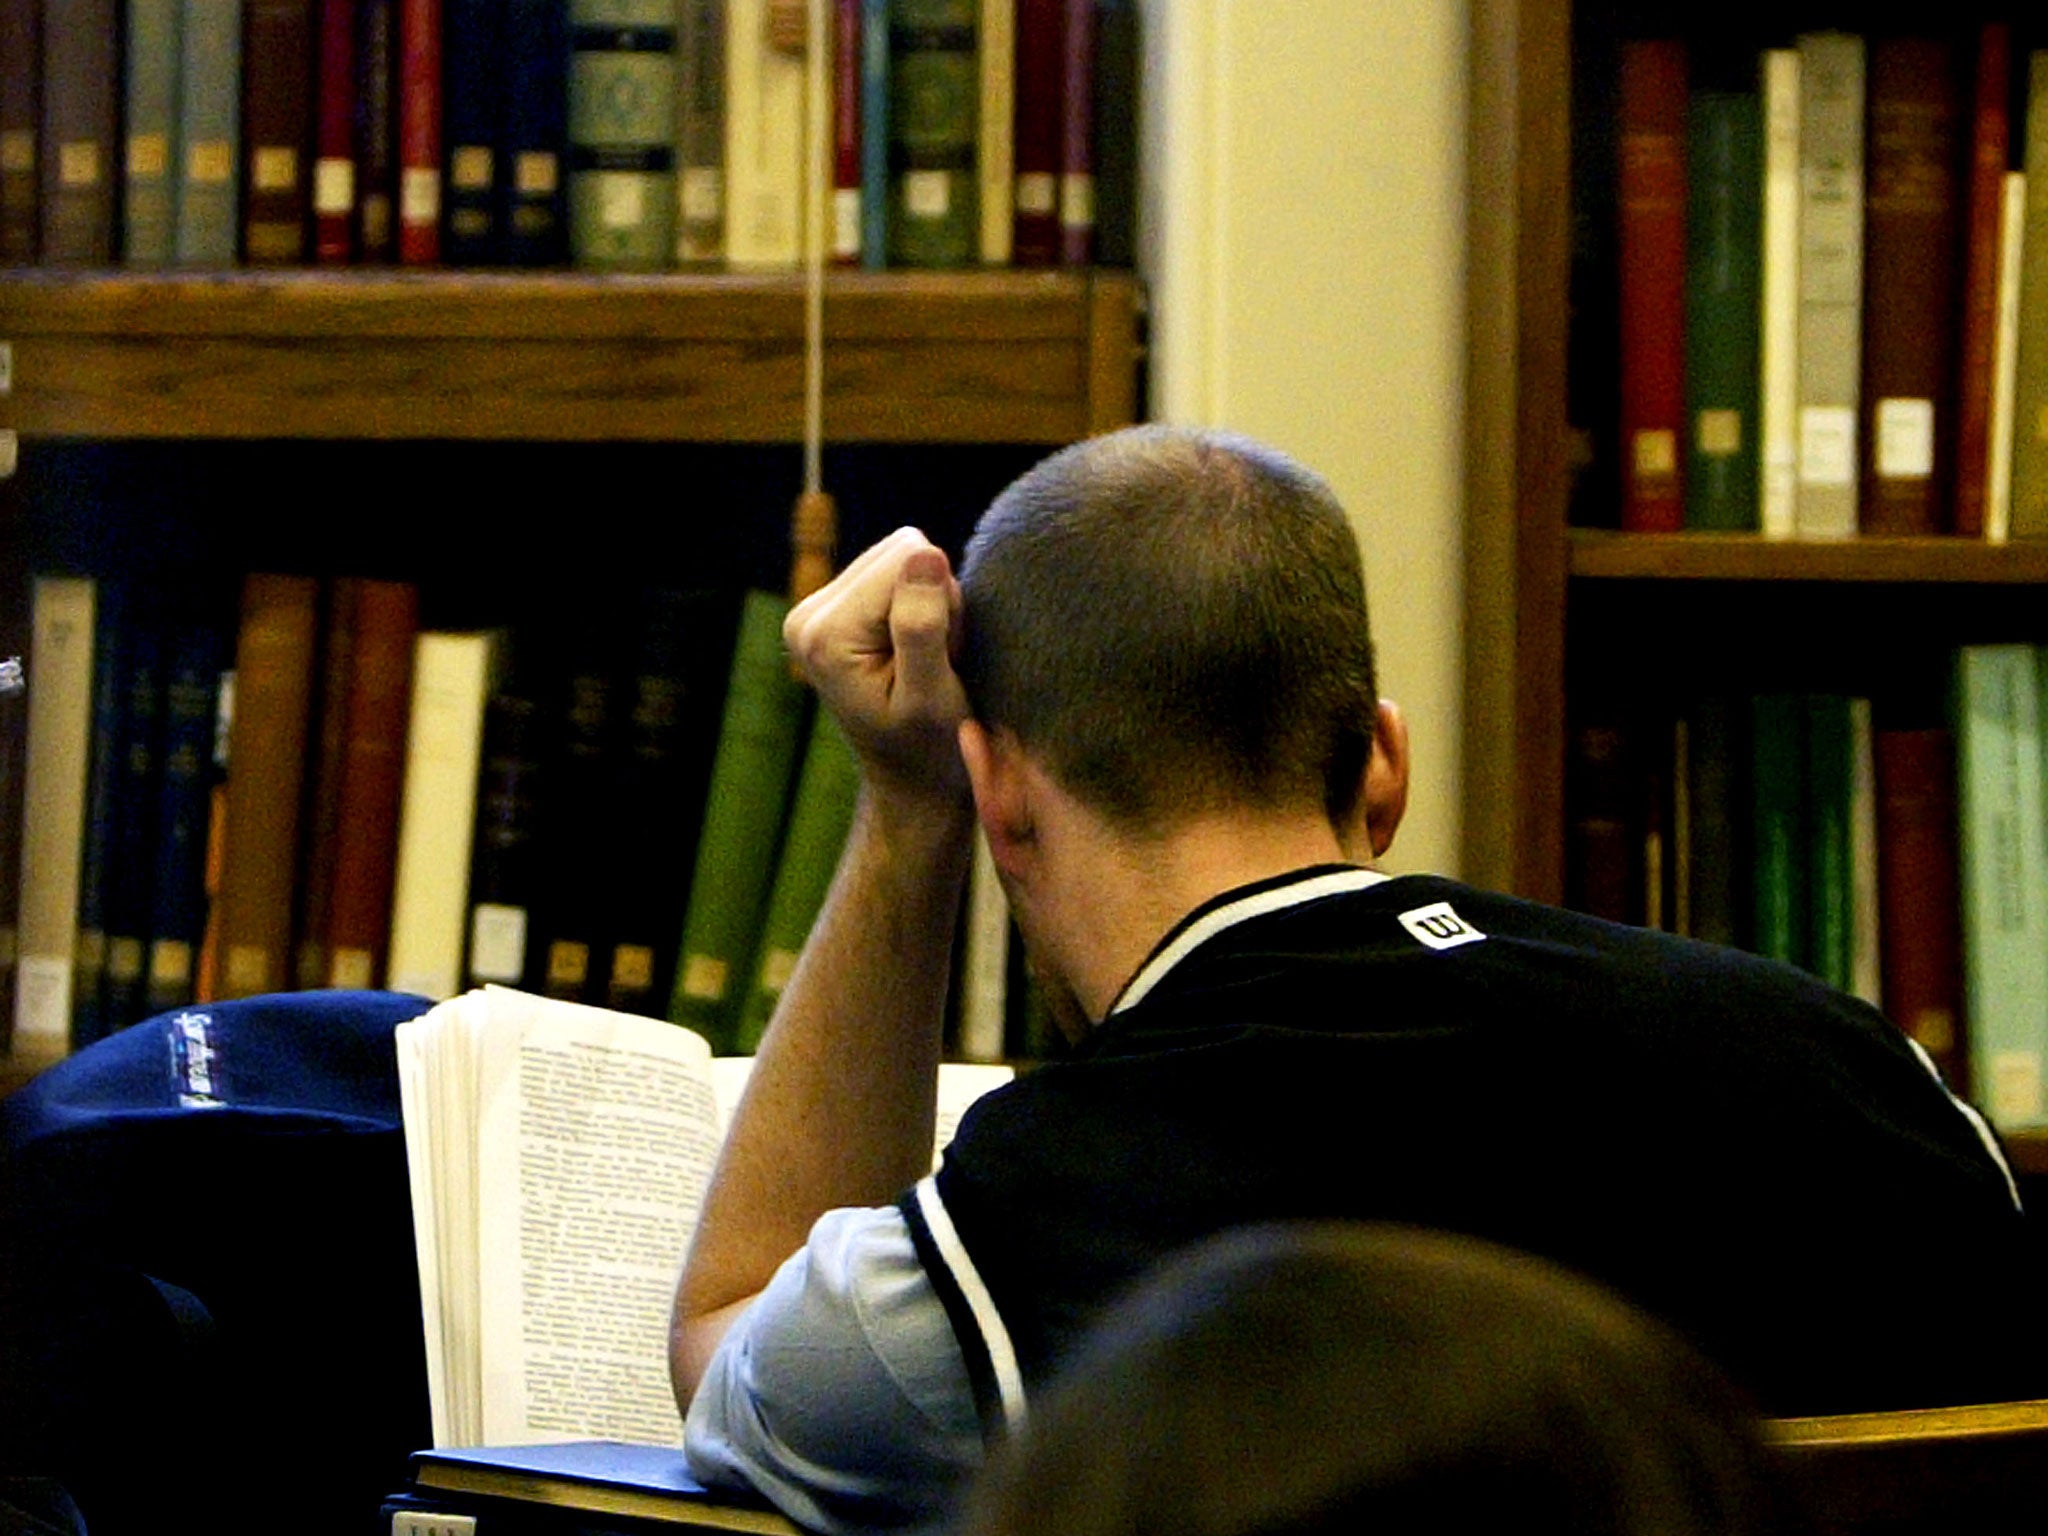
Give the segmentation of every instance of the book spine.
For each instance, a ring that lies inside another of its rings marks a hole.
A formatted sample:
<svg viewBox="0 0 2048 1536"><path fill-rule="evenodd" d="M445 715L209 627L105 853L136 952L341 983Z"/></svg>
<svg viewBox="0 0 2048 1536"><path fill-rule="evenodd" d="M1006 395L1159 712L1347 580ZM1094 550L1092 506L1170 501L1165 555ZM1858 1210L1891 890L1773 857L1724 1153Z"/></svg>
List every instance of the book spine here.
<svg viewBox="0 0 2048 1536"><path fill-rule="evenodd" d="M357 88L356 34L358 22L355 0L319 0L314 113L315 133L312 183L313 255L320 264L346 264L354 257L357 208L357 169L355 131Z"/></svg>
<svg viewBox="0 0 2048 1536"><path fill-rule="evenodd" d="M716 263L724 259L727 196L725 172L726 114L725 0L682 0L679 16L677 153L679 197L677 259L683 264Z"/></svg>
<svg viewBox="0 0 2048 1536"><path fill-rule="evenodd" d="M2048 841L2048 819L2044 819L2038 660L2034 648L2022 644L1963 647L1957 657L1956 719L1958 826L1965 998L1974 1099L2002 1130L2048 1122L2048 1100L2043 1093L2043 1059L2048 1050Z"/></svg>
<svg viewBox="0 0 2048 1536"><path fill-rule="evenodd" d="M239 0L183 0L179 110L181 153L177 183L175 260L181 267L230 267L236 261L239 199L242 8Z"/></svg>
<svg viewBox="0 0 2048 1536"><path fill-rule="evenodd" d="M44 173L41 178L40 260L47 265L105 265L112 261L119 96L118 14L113 0L45 0L42 34Z"/></svg>
<svg viewBox="0 0 2048 1536"><path fill-rule="evenodd" d="M224 842L218 901L220 911L218 996L232 999L286 988L291 974L293 893L316 646L317 586L311 578L258 574L245 579L236 654L235 706L229 750Z"/></svg>
<svg viewBox="0 0 2048 1536"><path fill-rule="evenodd" d="M195 1001L210 1002L219 997L222 906L219 898L223 871L227 801L226 780L235 709L235 674L231 667L222 673L216 697L216 710L211 751L211 774L207 797L203 869L204 924L194 966L193 986Z"/></svg>
<svg viewBox="0 0 2048 1536"><path fill-rule="evenodd" d="M567 184L567 0L511 0L506 17L505 167L499 179L502 197L499 219L505 263L522 267L555 266L568 261Z"/></svg>
<svg viewBox="0 0 2048 1536"><path fill-rule="evenodd" d="M890 264L921 268L957 268L977 260L979 227L974 156L977 128L976 0L894 0L891 23Z"/></svg>
<svg viewBox="0 0 2048 1536"><path fill-rule="evenodd" d="M1056 265L1060 255L1059 189L1063 80L1064 0L1016 0L1016 53L1013 146L1015 172L1012 261L1024 267Z"/></svg>
<svg viewBox="0 0 2048 1536"><path fill-rule="evenodd" d="M888 258L890 172L890 0L862 0L861 83L861 244L863 265L872 270L886 268Z"/></svg>
<svg viewBox="0 0 2048 1536"><path fill-rule="evenodd" d="M169 656L164 701L161 790L158 805L145 989L147 1011L156 1012L184 1005L194 998L199 952L207 924L206 872L216 730L225 648L221 636L210 624L186 623L178 628Z"/></svg>
<svg viewBox="0 0 2048 1536"><path fill-rule="evenodd" d="M1062 59L1059 219L1061 264L1084 267L1093 261L1096 206L1094 166L1093 89L1095 69L1095 0L1064 0Z"/></svg>
<svg viewBox="0 0 2048 1536"><path fill-rule="evenodd" d="M600 646L579 656L564 681L556 716L556 741L547 772L555 790L545 831L544 893L534 906L534 950L541 969L532 990L567 1001L598 1001L603 997L621 852L617 814L617 685L610 646Z"/></svg>
<svg viewBox="0 0 2048 1536"><path fill-rule="evenodd" d="M1849 756L1848 821L1850 920L1849 991L1874 1007L1882 1007L1882 970L1873 713L1871 699L1858 697L1847 701Z"/></svg>
<svg viewBox="0 0 2048 1536"><path fill-rule="evenodd" d="M861 85L863 35L861 0L834 0L832 25L833 53L832 115L833 127L833 190L829 244L830 258L839 265L859 265L862 257L861 236L862 108Z"/></svg>
<svg viewBox="0 0 2048 1536"><path fill-rule="evenodd" d="M353 138L358 180L355 237L358 259L367 264L387 264L396 259L398 179L396 83L398 51L398 0L357 0L356 90Z"/></svg>
<svg viewBox="0 0 2048 1536"><path fill-rule="evenodd" d="M1863 229L1864 46L1861 37L1839 33L1814 33L1801 36L1801 157L1799 373L1799 480L1795 523L1801 538L1845 538L1857 532L1858 404L1860 365Z"/></svg>
<svg viewBox="0 0 2048 1536"><path fill-rule="evenodd" d="M1762 56L1765 129L1763 180L1759 414L1761 443L1759 525L1766 537L1790 538L1796 530L1798 463L1798 369L1801 58L1795 49L1770 49Z"/></svg>
<svg viewBox="0 0 2048 1536"><path fill-rule="evenodd" d="M107 843L103 915L106 937L98 1012L103 1033L125 1027L144 1017L144 969L150 922L158 812L162 796L162 754L165 694L165 636L158 622L131 613L121 675L121 740L116 755L116 778Z"/></svg>
<svg viewBox="0 0 2048 1536"><path fill-rule="evenodd" d="M1801 700L1796 695L1755 696L1751 705L1751 808L1753 877L1751 949L1765 956L1805 967L1809 961L1807 872L1808 866L1807 800Z"/></svg>
<svg viewBox="0 0 2048 1536"><path fill-rule="evenodd" d="M28 701L25 687L0 688L0 1043L10 1035L15 1011L16 970L19 953L25 763L27 754ZM27 658L31 653L32 613L31 587L22 568L9 561L0 566L7 573L0 581L0 659Z"/></svg>
<svg viewBox="0 0 2048 1536"><path fill-rule="evenodd" d="M244 21L243 135L247 157L247 192L243 214L244 258L252 265L301 264L305 259L309 190L305 155L312 128L312 20L310 0L247 0Z"/></svg>
<svg viewBox="0 0 2048 1536"><path fill-rule="evenodd" d="M43 576L35 581L28 672L28 709L13 1049L61 1055L68 1039L80 861L87 783L96 588L89 578Z"/></svg>
<svg viewBox="0 0 2048 1536"><path fill-rule="evenodd" d="M2027 198L2025 173L2012 171L2005 176L1999 228L1998 314L1994 356L1983 537L1989 542L2002 543L2009 537L2019 345L2019 314Z"/></svg>
<svg viewBox="0 0 2048 1536"><path fill-rule="evenodd" d="M499 20L500 0L443 0L444 60L443 78L444 212L442 258L448 265L471 267L493 264L502 252L497 213L503 200L500 182L506 171L501 134L501 95L506 79Z"/></svg>
<svg viewBox="0 0 2048 1536"><path fill-rule="evenodd" d="M1949 527L1956 535L1977 538L1984 535L1998 325L2002 207L2010 154L2011 26L2005 21L1988 21L1978 30L1972 112L1955 414L1955 475Z"/></svg>
<svg viewBox="0 0 2048 1536"><path fill-rule="evenodd" d="M1741 926L1736 892L1738 827L1735 765L1739 749L1734 701L1723 694L1697 699L1688 718L1684 767L1687 811L1686 932L1701 941L1730 946L1737 944Z"/></svg>
<svg viewBox="0 0 2048 1536"><path fill-rule="evenodd" d="M572 261L580 267L597 270L655 270L669 265L675 250L675 6L653 0L570 0L571 52L568 91L570 157L569 222ZM794 66L801 84L801 62Z"/></svg>
<svg viewBox="0 0 2048 1536"><path fill-rule="evenodd" d="M1950 44L1934 37L1889 37L1876 40L1870 52L1864 280L1860 531L1872 533L1934 534L1946 520L1937 495L1954 448L1951 400L1957 251L1961 232L1958 175L1960 88Z"/></svg>
<svg viewBox="0 0 2048 1536"><path fill-rule="evenodd" d="M1011 259L1014 222L1015 32L1016 0L980 0L977 30L979 74L976 157L978 210L979 216L978 256L982 266L1008 266Z"/></svg>
<svg viewBox="0 0 2048 1536"><path fill-rule="evenodd" d="M171 265L175 247L175 202L174 173L178 160L177 116L180 15L179 0L127 0L124 91L125 173L122 184L122 259L127 266L147 270Z"/></svg>
<svg viewBox="0 0 2048 1536"><path fill-rule="evenodd" d="M1680 445L1684 427L1684 315L1686 208L1684 120L1688 93L1685 45L1672 39L1635 39L1621 44L1617 176L1621 346L1622 527L1631 531L1675 531L1684 525Z"/></svg>
<svg viewBox="0 0 2048 1536"><path fill-rule="evenodd" d="M1808 946L1806 966L1837 990L1850 991L1853 944L1853 892L1850 843L1851 747L1848 699L1830 694L1805 697L1802 739L1805 759L1807 924Z"/></svg>
<svg viewBox="0 0 2048 1536"><path fill-rule="evenodd" d="M752 982L741 1011L735 1040L739 1054L755 1052L783 991L794 972L806 940L822 906L852 822L860 775L855 752L828 710L816 710L793 798L751 970Z"/></svg>
<svg viewBox="0 0 2048 1536"><path fill-rule="evenodd" d="M1689 123L1688 212L1684 347L1688 432L1684 483L1686 527L1746 531L1758 527L1757 391L1758 387L1762 172L1760 107L1755 93L1702 90L1694 96Z"/></svg>
<svg viewBox="0 0 2048 1536"><path fill-rule="evenodd" d="M730 265L745 268L794 267L801 255L804 73L802 60L777 48L769 37L768 0L727 0L726 71L726 258Z"/></svg>
<svg viewBox="0 0 2048 1536"><path fill-rule="evenodd" d="M2025 151L2026 199L2017 322L2018 332L2011 481L2008 532L2017 538L2048 535L2048 415L2048 49L2029 53Z"/></svg>
<svg viewBox="0 0 2048 1536"><path fill-rule="evenodd" d="M1139 7L1134 0L1096 0L1096 64L1094 78L1094 162L1096 217L1094 261L1102 267L1132 268L1136 263L1136 234L1139 199L1139 97L1142 66Z"/></svg>
<svg viewBox="0 0 2048 1536"><path fill-rule="evenodd" d="M799 755L806 698L790 673L780 636L786 601L758 590L744 600L705 803L669 1018L703 1033L716 1049L728 1054L773 868L770 853L779 839L792 771Z"/></svg>
<svg viewBox="0 0 2048 1536"><path fill-rule="evenodd" d="M397 257L405 265L433 265L440 261L442 108L442 0L398 0L397 133L398 188Z"/></svg>
<svg viewBox="0 0 2048 1536"><path fill-rule="evenodd" d="M1882 729L1875 733L1883 1006L1890 1017L1929 1053L1951 1087L1964 1092L1969 1084L1961 1019L1961 941L1958 923L1957 817L1953 736L1947 729Z"/></svg>
<svg viewBox="0 0 2048 1536"><path fill-rule="evenodd" d="M978 832L968 886L959 1014L958 1054L965 1061L992 1062L1002 1060L1005 1046L1011 916L985 837Z"/></svg>
<svg viewBox="0 0 2048 1536"><path fill-rule="evenodd" d="M353 652L347 678L347 731L339 766L333 882L329 904L325 971L316 985L362 989L379 985L390 926L400 800L404 774L412 673L418 626L418 594L410 583L364 580L356 585Z"/></svg>
<svg viewBox="0 0 2048 1536"><path fill-rule="evenodd" d="M123 694L122 681L130 621L125 587L104 583L97 590L85 807L79 865L69 1040L73 1051L101 1037L100 989L105 967L108 853L113 824L122 733Z"/></svg>
<svg viewBox="0 0 2048 1536"><path fill-rule="evenodd" d="M467 985L522 985L528 969L528 941L531 913L540 889L537 831L543 806L545 774L539 752L538 703L523 692L500 691L492 696L486 711L469 892L471 903L465 962Z"/></svg>
<svg viewBox="0 0 2048 1536"><path fill-rule="evenodd" d="M41 134L41 0L0 0L0 261L17 266L33 264L39 254Z"/></svg>
<svg viewBox="0 0 2048 1536"><path fill-rule="evenodd" d="M316 724L308 790L301 819L301 840L295 932L294 986L305 990L325 985L333 890L338 852L342 766L349 736L349 680L354 666L360 578L335 579L327 591L320 632L319 681L311 715Z"/></svg>
<svg viewBox="0 0 2048 1536"><path fill-rule="evenodd" d="M1574 909L1612 922L1629 923L1640 921L1640 853L1634 768L1626 731L1608 722L1589 722L1573 730L1569 793L1570 816L1567 903Z"/></svg>
<svg viewBox="0 0 2048 1536"><path fill-rule="evenodd" d="M421 632L416 639L388 954L388 989L438 999L452 996L460 986L465 922L468 916L467 878L474 823L484 708L492 688L493 639L486 633Z"/></svg>

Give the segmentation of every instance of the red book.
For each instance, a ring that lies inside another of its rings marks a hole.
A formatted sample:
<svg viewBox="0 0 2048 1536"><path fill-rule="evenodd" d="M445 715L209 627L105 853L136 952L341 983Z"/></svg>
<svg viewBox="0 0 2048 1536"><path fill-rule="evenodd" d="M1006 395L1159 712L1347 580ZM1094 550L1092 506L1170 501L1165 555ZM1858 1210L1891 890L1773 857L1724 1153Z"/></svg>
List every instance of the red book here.
<svg viewBox="0 0 2048 1536"><path fill-rule="evenodd" d="M346 264L352 258L355 209L355 172L354 119L356 110L355 7L353 0L319 0L313 193L315 259L322 264Z"/></svg>
<svg viewBox="0 0 2048 1536"><path fill-rule="evenodd" d="M1947 729L1880 729L1874 733L1880 867L1879 908L1884 1012L1934 1057L1946 1081L1960 1092L1967 1083L1966 1040L1961 1015L1961 977L1953 742Z"/></svg>
<svg viewBox="0 0 2048 1536"><path fill-rule="evenodd" d="M834 136L834 193L831 232L831 259L840 265L856 265L861 261L862 113L862 0L835 0L833 106Z"/></svg>
<svg viewBox="0 0 2048 1536"><path fill-rule="evenodd" d="M400 40L398 121L399 179L398 257L402 264L434 265L439 259L441 132L440 0L400 0L399 29Z"/></svg>
<svg viewBox="0 0 2048 1536"><path fill-rule="evenodd" d="M1982 537L1984 530L1998 297L2000 225L2003 184L2010 156L2010 24L1986 22L1980 29L1976 62L1971 152L1968 168L1966 225L1954 439L1956 468L1951 530L1958 535Z"/></svg>
<svg viewBox="0 0 2048 1536"><path fill-rule="evenodd" d="M1015 182L1012 261L1017 266L1046 266L1058 264L1061 244L1059 184L1063 137L1062 90L1065 42L1065 0L1017 0L1015 24L1016 82L1013 124Z"/></svg>
<svg viewBox="0 0 2048 1536"><path fill-rule="evenodd" d="M312 0L249 0L244 9L243 134L247 168L243 214L243 244L246 260L253 265L297 264L306 260L309 181L306 151L311 138L312 88Z"/></svg>
<svg viewBox="0 0 2048 1536"><path fill-rule="evenodd" d="M1062 59L1059 223L1061 263L1068 265L1088 265L1093 259L1095 219L1095 190L1093 153L1095 42L1095 0L1065 0Z"/></svg>
<svg viewBox="0 0 2048 1536"><path fill-rule="evenodd" d="M1684 284L1686 245L1686 144L1687 62L1683 43L1662 38L1621 43L1617 173L1622 487L1622 528L1632 531L1677 531L1683 527L1682 438L1684 415Z"/></svg>
<svg viewBox="0 0 2048 1536"><path fill-rule="evenodd" d="M1934 534L1943 521L1938 490L1949 455L1956 264L1960 232L1958 145L1960 90L1952 47L1944 40L1928 37L1880 37L1869 48L1862 372L1860 530L1880 534Z"/></svg>

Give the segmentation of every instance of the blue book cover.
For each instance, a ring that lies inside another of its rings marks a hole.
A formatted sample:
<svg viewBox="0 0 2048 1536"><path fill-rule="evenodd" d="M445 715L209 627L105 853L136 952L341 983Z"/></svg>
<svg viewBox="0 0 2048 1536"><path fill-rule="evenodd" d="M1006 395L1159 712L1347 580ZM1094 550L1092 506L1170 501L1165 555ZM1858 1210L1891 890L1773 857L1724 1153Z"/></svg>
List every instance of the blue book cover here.
<svg viewBox="0 0 2048 1536"><path fill-rule="evenodd" d="M176 235L174 252L177 265L192 267L230 267L236 262L238 240L242 18L241 0L182 0L181 61L179 80L180 155L176 175Z"/></svg>
<svg viewBox="0 0 2048 1536"><path fill-rule="evenodd" d="M230 652L225 630L201 621L177 625L166 646L160 773L146 976L146 1010L151 1013L190 1003L198 951L206 920L205 866L214 759L217 699Z"/></svg>
<svg viewBox="0 0 2048 1536"><path fill-rule="evenodd" d="M102 1034L98 1003L105 948L104 916L108 838L116 789L116 762L120 742L122 650L128 627L124 587L113 581L99 583L94 644L86 809L79 867L78 900L73 967L71 1038L73 1049L90 1043Z"/></svg>
<svg viewBox="0 0 2048 1536"><path fill-rule="evenodd" d="M154 836L161 794L160 763L163 695L162 628L155 615L140 611L132 601L127 615L117 675L119 723L108 824L105 835L103 909L105 945L98 1003L100 1031L105 1034L139 1021L146 1014L143 984L155 864Z"/></svg>
<svg viewBox="0 0 2048 1536"><path fill-rule="evenodd" d="M568 260L566 189L567 118L567 0L507 0L503 60L504 99L503 152L506 162L498 179L500 259L507 265L530 267L559 266Z"/></svg>
<svg viewBox="0 0 2048 1536"><path fill-rule="evenodd" d="M505 175L499 104L504 81L497 0L442 0L443 48L442 144L445 158L442 261L448 266L481 266L497 261L501 246L497 229L501 182Z"/></svg>
<svg viewBox="0 0 2048 1536"><path fill-rule="evenodd" d="M181 19L181 0L126 0L125 147L123 190L123 261L131 267L158 268L170 265L175 246L174 175L180 157L177 117Z"/></svg>
<svg viewBox="0 0 2048 1536"><path fill-rule="evenodd" d="M890 24L891 0L862 0L861 244L863 265L879 270L887 265L890 105Z"/></svg>

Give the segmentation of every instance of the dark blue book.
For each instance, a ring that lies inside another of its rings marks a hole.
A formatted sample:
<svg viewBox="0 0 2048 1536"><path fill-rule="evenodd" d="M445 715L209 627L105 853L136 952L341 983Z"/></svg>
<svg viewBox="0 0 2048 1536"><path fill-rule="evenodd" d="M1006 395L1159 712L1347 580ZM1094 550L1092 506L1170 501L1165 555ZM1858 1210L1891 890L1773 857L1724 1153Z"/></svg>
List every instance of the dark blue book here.
<svg viewBox="0 0 2048 1536"><path fill-rule="evenodd" d="M530 1528L556 1530L598 1528L591 1515L755 1533L759 1536L798 1536L798 1528L757 1497L706 1488L689 1474L681 1447L589 1440L543 1445L441 1448L416 1452L410 1459L411 1486L403 1492L404 1507L430 1506L451 1512L510 1517L519 1512L558 1523Z"/></svg>
<svg viewBox="0 0 2048 1536"><path fill-rule="evenodd" d="M80 850L77 920L73 966L71 1037L73 1050L100 1038L99 992L105 952L105 903L107 848L115 789L115 772L121 727L121 651L128 627L126 593L118 581L100 582L95 618L90 735L84 835Z"/></svg>
<svg viewBox="0 0 2048 1536"><path fill-rule="evenodd" d="M503 165L498 180L500 207L498 218L502 262L515 267L563 266L568 260L566 187L568 38L566 0L506 0L503 58Z"/></svg>
<svg viewBox="0 0 2048 1536"><path fill-rule="evenodd" d="M144 984L155 862L154 835L160 807L164 675L161 626L154 615L137 613L131 604L119 667L119 733L105 846L103 905L105 948L98 1003L100 1032L108 1033L139 1021L147 1014Z"/></svg>
<svg viewBox="0 0 2048 1536"><path fill-rule="evenodd" d="M502 72L497 0L443 0L442 142L445 154L442 259L449 266L477 266L495 263L501 255L498 221L502 200L500 184L506 177L499 106Z"/></svg>
<svg viewBox="0 0 2048 1536"><path fill-rule="evenodd" d="M206 922L205 866L219 689L230 651L225 630L202 621L177 625L166 647L160 783L145 988L147 1013L176 1008L192 1001L197 957Z"/></svg>

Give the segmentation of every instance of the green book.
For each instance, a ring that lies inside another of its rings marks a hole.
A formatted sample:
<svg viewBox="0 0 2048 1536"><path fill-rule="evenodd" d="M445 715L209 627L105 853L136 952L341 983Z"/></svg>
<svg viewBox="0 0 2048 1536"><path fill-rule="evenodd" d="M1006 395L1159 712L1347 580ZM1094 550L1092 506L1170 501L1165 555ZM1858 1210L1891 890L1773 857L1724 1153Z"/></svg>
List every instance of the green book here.
<svg viewBox="0 0 2048 1536"><path fill-rule="evenodd" d="M1753 840L1753 927L1751 947L1759 954L1801 965L1806 964L1808 907L1805 885L1808 839L1805 830L1803 707L1799 695L1757 695L1751 705L1751 809Z"/></svg>
<svg viewBox="0 0 2048 1536"><path fill-rule="evenodd" d="M1953 707L1957 758L1958 826L1965 1002L1974 1099L2002 1129L2048 1123L2048 1101L2043 1092L2043 1061L2048 1049L2048 788L2043 779L2041 651L2027 644L1964 646L1956 658Z"/></svg>
<svg viewBox="0 0 2048 1536"><path fill-rule="evenodd" d="M1834 987L1846 991L1853 989L1854 928L1851 847L1851 798L1854 784L1850 700L1836 695L1808 695L1803 702L1806 817L1807 968Z"/></svg>
<svg viewBox="0 0 2048 1536"><path fill-rule="evenodd" d="M775 868L791 777L801 753L807 695L792 673L780 637L788 602L773 594L756 591L744 599L706 800L669 1011L670 1020L702 1032L718 1055L734 1052L736 1026Z"/></svg>
<svg viewBox="0 0 2048 1536"><path fill-rule="evenodd" d="M578 267L602 270L658 270L674 261L677 190L674 172L675 125L676 19L674 0L570 0L571 43L568 84L570 241L573 260Z"/></svg>
<svg viewBox="0 0 2048 1536"><path fill-rule="evenodd" d="M1758 525L1758 401L1760 354L1762 149L1760 104L1755 92L1701 90L1690 102L1684 345L1688 444L1684 481L1687 528L1754 531Z"/></svg>
<svg viewBox="0 0 2048 1536"><path fill-rule="evenodd" d="M1736 864L1733 853L1738 815L1734 803L1737 741L1735 701L1726 695L1710 695L1697 700L1689 716L1686 760L1688 821L1687 836L1688 925L1689 936L1725 946L1736 944L1738 903L1735 887Z"/></svg>
<svg viewBox="0 0 2048 1536"><path fill-rule="evenodd" d="M177 120L181 9L179 0L126 0L125 136L122 258L129 267L161 268L171 264L175 246L174 175L180 159Z"/></svg>
<svg viewBox="0 0 2048 1536"><path fill-rule="evenodd" d="M890 264L909 267L959 267L978 263L980 219L977 162L980 82L977 43L978 0L890 0L889 116L890 192L887 226Z"/></svg>
<svg viewBox="0 0 2048 1536"><path fill-rule="evenodd" d="M751 973L751 984L740 1015L736 1041L739 1053L752 1054L790 977L829 888L852 821L859 784L858 761L840 726L827 710L816 710L808 745L797 782Z"/></svg>

